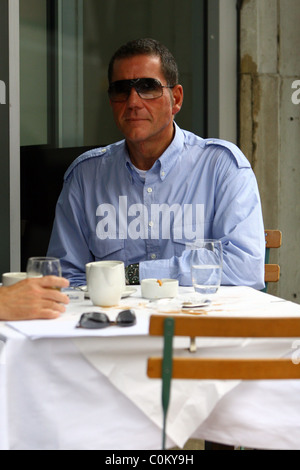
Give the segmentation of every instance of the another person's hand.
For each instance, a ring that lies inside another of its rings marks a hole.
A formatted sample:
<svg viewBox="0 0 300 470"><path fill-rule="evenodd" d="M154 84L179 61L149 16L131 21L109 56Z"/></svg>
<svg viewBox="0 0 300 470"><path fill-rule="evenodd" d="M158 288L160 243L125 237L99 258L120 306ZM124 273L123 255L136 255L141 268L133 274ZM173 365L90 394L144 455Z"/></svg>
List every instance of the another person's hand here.
<svg viewBox="0 0 300 470"><path fill-rule="evenodd" d="M40 278L32 278L19 282L12 286L0 288L0 320L17 320L40 319L53 319L58 317L61 313L65 312L65 305L69 303L69 297L57 289L69 287L69 282L67 279L53 276L47 276Z"/></svg>

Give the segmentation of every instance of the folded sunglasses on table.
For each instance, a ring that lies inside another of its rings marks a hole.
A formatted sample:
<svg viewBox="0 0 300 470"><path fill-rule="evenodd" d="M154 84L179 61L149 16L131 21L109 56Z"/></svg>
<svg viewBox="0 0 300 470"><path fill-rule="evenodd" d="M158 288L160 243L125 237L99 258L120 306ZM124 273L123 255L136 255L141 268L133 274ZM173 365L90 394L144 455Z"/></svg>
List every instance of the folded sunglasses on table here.
<svg viewBox="0 0 300 470"><path fill-rule="evenodd" d="M132 310L124 310L119 312L117 316L115 321L111 321L106 313L100 312L87 312L82 314L76 328L97 329L105 328L109 326L113 326L114 325L122 327L132 326L136 324L136 316Z"/></svg>

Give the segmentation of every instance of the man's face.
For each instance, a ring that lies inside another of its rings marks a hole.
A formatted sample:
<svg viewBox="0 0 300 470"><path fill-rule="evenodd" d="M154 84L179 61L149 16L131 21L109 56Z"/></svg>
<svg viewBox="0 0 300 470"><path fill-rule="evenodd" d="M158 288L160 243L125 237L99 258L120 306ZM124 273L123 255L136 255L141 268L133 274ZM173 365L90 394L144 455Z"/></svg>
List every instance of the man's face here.
<svg viewBox="0 0 300 470"><path fill-rule="evenodd" d="M156 142L159 146L168 145L172 139L173 133L173 116L180 110L182 102L182 87L178 85L173 89L163 88L163 94L161 97L149 100L140 98L136 91L133 87L127 101L123 102L110 102L116 124L121 131L129 145ZM122 80L141 78L154 78L159 80L163 86L168 85L161 70L161 62L159 57L155 56L140 55L134 57L116 60L113 67L112 82Z"/></svg>

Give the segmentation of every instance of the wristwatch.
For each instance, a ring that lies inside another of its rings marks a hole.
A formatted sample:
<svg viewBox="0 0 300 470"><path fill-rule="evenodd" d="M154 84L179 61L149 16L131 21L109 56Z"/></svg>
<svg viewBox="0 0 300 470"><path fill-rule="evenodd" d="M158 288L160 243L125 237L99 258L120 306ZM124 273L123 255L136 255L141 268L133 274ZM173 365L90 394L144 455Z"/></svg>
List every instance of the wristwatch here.
<svg viewBox="0 0 300 470"><path fill-rule="evenodd" d="M132 264L128 265L125 269L125 272L126 284L133 285L138 285L139 283L139 263L134 263L136 264Z"/></svg>

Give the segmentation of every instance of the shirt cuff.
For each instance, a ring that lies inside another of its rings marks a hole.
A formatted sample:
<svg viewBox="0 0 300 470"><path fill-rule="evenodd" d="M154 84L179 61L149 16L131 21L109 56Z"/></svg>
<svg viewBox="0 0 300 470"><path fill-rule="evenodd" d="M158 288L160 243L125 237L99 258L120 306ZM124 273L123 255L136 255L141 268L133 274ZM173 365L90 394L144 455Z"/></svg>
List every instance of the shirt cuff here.
<svg viewBox="0 0 300 470"><path fill-rule="evenodd" d="M147 278L162 279L177 279L180 285L185 286L192 286L189 262L187 266L181 266L177 257L174 257L170 259L166 259L152 260L140 262L139 267L139 275L140 281Z"/></svg>

